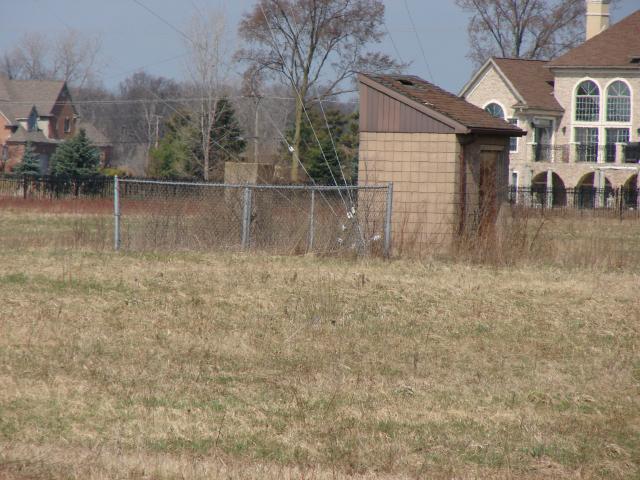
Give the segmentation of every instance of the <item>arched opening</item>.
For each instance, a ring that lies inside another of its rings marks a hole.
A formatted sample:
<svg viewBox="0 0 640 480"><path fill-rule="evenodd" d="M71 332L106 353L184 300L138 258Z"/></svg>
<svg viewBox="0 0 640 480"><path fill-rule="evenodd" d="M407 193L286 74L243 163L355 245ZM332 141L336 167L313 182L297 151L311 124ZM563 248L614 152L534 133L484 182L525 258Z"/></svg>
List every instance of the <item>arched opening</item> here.
<svg viewBox="0 0 640 480"><path fill-rule="evenodd" d="M503 108L498 104L494 102L492 102L485 106L484 110L488 113L494 117L504 119L505 117L505 113Z"/></svg>
<svg viewBox="0 0 640 480"><path fill-rule="evenodd" d="M583 176L578 183L574 192L574 205L579 208L591 209L596 207L596 205L603 207L607 205L608 200L614 196L612 185L609 179L605 177L604 180L604 189L600 189L596 183L596 176L594 171ZM597 201L599 197L601 200Z"/></svg>
<svg viewBox="0 0 640 480"><path fill-rule="evenodd" d="M631 209L636 209L638 205L638 174L634 174L626 181L622 188L622 199L624 207Z"/></svg>
<svg viewBox="0 0 640 480"><path fill-rule="evenodd" d="M548 190L548 185L547 180L548 176L548 172L542 172L533 177L531 186L532 202L535 205L548 207L551 200L551 207L562 207L567 205L567 194L564 182L558 174L552 171L552 189L550 193Z"/></svg>
<svg viewBox="0 0 640 480"><path fill-rule="evenodd" d="M600 90L596 83L590 80L586 80L579 84L576 92L575 115L575 120L579 121L592 122L598 121L600 110Z"/></svg>
<svg viewBox="0 0 640 480"><path fill-rule="evenodd" d="M610 84L607 90L607 121L612 122L631 122L631 91L628 85L622 81L618 80Z"/></svg>

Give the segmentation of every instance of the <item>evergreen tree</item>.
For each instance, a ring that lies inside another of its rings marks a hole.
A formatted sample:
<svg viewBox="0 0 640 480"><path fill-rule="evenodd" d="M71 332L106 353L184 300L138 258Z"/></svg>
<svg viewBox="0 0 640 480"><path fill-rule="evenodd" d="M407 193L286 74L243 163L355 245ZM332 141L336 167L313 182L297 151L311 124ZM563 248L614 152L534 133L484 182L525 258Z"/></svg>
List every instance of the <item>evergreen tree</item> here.
<svg viewBox="0 0 640 480"><path fill-rule="evenodd" d="M178 112L165 125L166 132L159 144L158 148L151 150L148 172L150 176L162 178L170 178L189 177L204 178L204 167L201 133L197 119L189 112ZM210 179L222 180L225 161L235 160L239 154L243 152L246 147L246 141L241 137L242 132L236 117L234 108L228 99L222 97L217 104L215 121L209 135L210 146L209 153Z"/></svg>
<svg viewBox="0 0 640 480"><path fill-rule="evenodd" d="M358 117L357 113L346 114L337 109L325 110L325 116L318 108L308 110L313 129L308 121L304 123L301 132L301 149L299 153L299 157L309 175L316 183L324 185L336 185L352 184L357 182L357 171L359 142L358 129ZM289 131L287 136L289 140L293 138L293 131ZM289 152L283 152L283 158L288 158Z"/></svg>
<svg viewBox="0 0 640 480"><path fill-rule="evenodd" d="M165 124L165 133L160 142L157 148L151 149L149 163L147 170L147 174L154 178L177 179L189 176L186 169L191 153L193 139L195 138L195 133L190 127L190 119L188 115L180 112L172 116Z"/></svg>
<svg viewBox="0 0 640 480"><path fill-rule="evenodd" d="M71 139L64 142L58 146L51 159L51 171L53 175L70 176L80 176L95 175L99 173L100 153L98 149L92 145L84 129L80 129L79 133Z"/></svg>
<svg viewBox="0 0 640 480"><path fill-rule="evenodd" d="M18 174L31 176L40 175L40 161L39 156L36 152L31 142L27 142L21 163L17 165L13 168L13 172Z"/></svg>

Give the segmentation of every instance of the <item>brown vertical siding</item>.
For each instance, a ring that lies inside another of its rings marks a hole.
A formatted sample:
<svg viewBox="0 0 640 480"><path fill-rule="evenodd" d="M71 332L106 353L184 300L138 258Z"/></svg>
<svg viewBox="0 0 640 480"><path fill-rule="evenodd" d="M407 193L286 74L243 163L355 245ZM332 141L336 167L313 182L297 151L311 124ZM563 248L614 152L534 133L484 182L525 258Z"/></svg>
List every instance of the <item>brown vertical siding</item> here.
<svg viewBox="0 0 640 480"><path fill-rule="evenodd" d="M365 132L396 133L454 133L454 129L443 123L366 85L360 84L360 131Z"/></svg>

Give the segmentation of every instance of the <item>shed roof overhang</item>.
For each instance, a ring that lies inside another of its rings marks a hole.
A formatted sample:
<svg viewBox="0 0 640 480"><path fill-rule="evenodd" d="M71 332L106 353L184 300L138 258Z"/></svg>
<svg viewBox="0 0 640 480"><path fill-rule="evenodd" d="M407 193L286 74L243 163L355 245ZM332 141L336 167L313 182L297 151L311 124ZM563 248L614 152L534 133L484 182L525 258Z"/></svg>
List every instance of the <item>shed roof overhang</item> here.
<svg viewBox="0 0 640 480"><path fill-rule="evenodd" d="M462 135L474 133L478 133L500 135L507 135L511 137L519 137L524 136L528 133L520 129L516 130L512 129L505 129L471 126L467 126L436 110L430 107L425 103L421 103L406 96L373 80L365 75L359 74L358 76L359 82L384 94L419 111L420 112L437 120L448 126L454 130L454 134Z"/></svg>
<svg viewBox="0 0 640 480"><path fill-rule="evenodd" d="M443 123L453 129L455 134L465 134L470 133L469 128L445 115L431 108L426 105L413 100L359 73L358 78L360 82L387 95L392 98L413 108L424 114L429 116Z"/></svg>

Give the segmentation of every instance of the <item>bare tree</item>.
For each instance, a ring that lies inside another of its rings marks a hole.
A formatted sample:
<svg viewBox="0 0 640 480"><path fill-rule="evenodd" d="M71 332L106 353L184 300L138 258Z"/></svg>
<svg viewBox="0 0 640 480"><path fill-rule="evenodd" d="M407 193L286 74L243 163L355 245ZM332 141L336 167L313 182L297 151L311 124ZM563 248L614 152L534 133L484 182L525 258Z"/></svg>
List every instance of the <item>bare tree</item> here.
<svg viewBox="0 0 640 480"><path fill-rule="evenodd" d="M585 0L456 0L456 4L471 15L468 31L470 46L468 57L478 66L482 64L491 56L533 59L550 59L583 42L584 34Z"/></svg>
<svg viewBox="0 0 640 480"><path fill-rule="evenodd" d="M209 180L210 174L213 167L211 155L213 148L211 135L218 116L218 107L224 95L224 88L229 75L230 67L229 61L231 56L229 33L225 16L222 11L210 10L206 12L199 12L191 18L188 28L188 37L185 44L189 52L187 68L192 83L195 96L197 125L200 133L202 159L193 159L201 163L204 181Z"/></svg>
<svg viewBox="0 0 640 480"><path fill-rule="evenodd" d="M399 68L398 64L385 55L368 51L369 46L380 42L383 36L384 6L381 0L259 0L254 8L243 16L239 29L240 36L248 45L238 52L238 58L249 63L249 68L263 74L272 74L290 86L296 100L292 151L291 178L294 182L299 180L298 164L303 116L306 103L314 93L323 98L344 93L343 86L357 71L377 72ZM324 86L323 92L318 92L319 84Z"/></svg>
<svg viewBox="0 0 640 480"><path fill-rule="evenodd" d="M38 32L24 34L20 40L18 46L3 55L3 73L9 77L15 79L34 79L38 80L50 78L50 70L47 64L50 51L46 37Z"/></svg>
<svg viewBox="0 0 640 480"><path fill-rule="evenodd" d="M17 46L3 54L2 61L0 65L0 72L12 79L39 80L52 79L68 81L72 86L81 88L97 78L101 70L100 60L101 44L99 38L86 36L75 30L70 29L63 32L53 40L40 33L35 32L24 33Z"/></svg>
<svg viewBox="0 0 640 480"><path fill-rule="evenodd" d="M52 63L52 73L53 77L64 80L72 85L81 88L95 80L101 69L100 61L101 45L101 41L99 37L86 37L76 30L68 29L57 38L54 44L54 49Z"/></svg>
<svg viewBox="0 0 640 480"><path fill-rule="evenodd" d="M175 113L175 109L180 107L175 100L181 94L181 87L175 80L155 76L142 71L134 73L119 84L119 100L123 100L119 108L121 116L121 125L126 128L128 141L142 145L144 152L144 158L148 159L149 152L152 147L156 147L163 133L165 120Z"/></svg>

